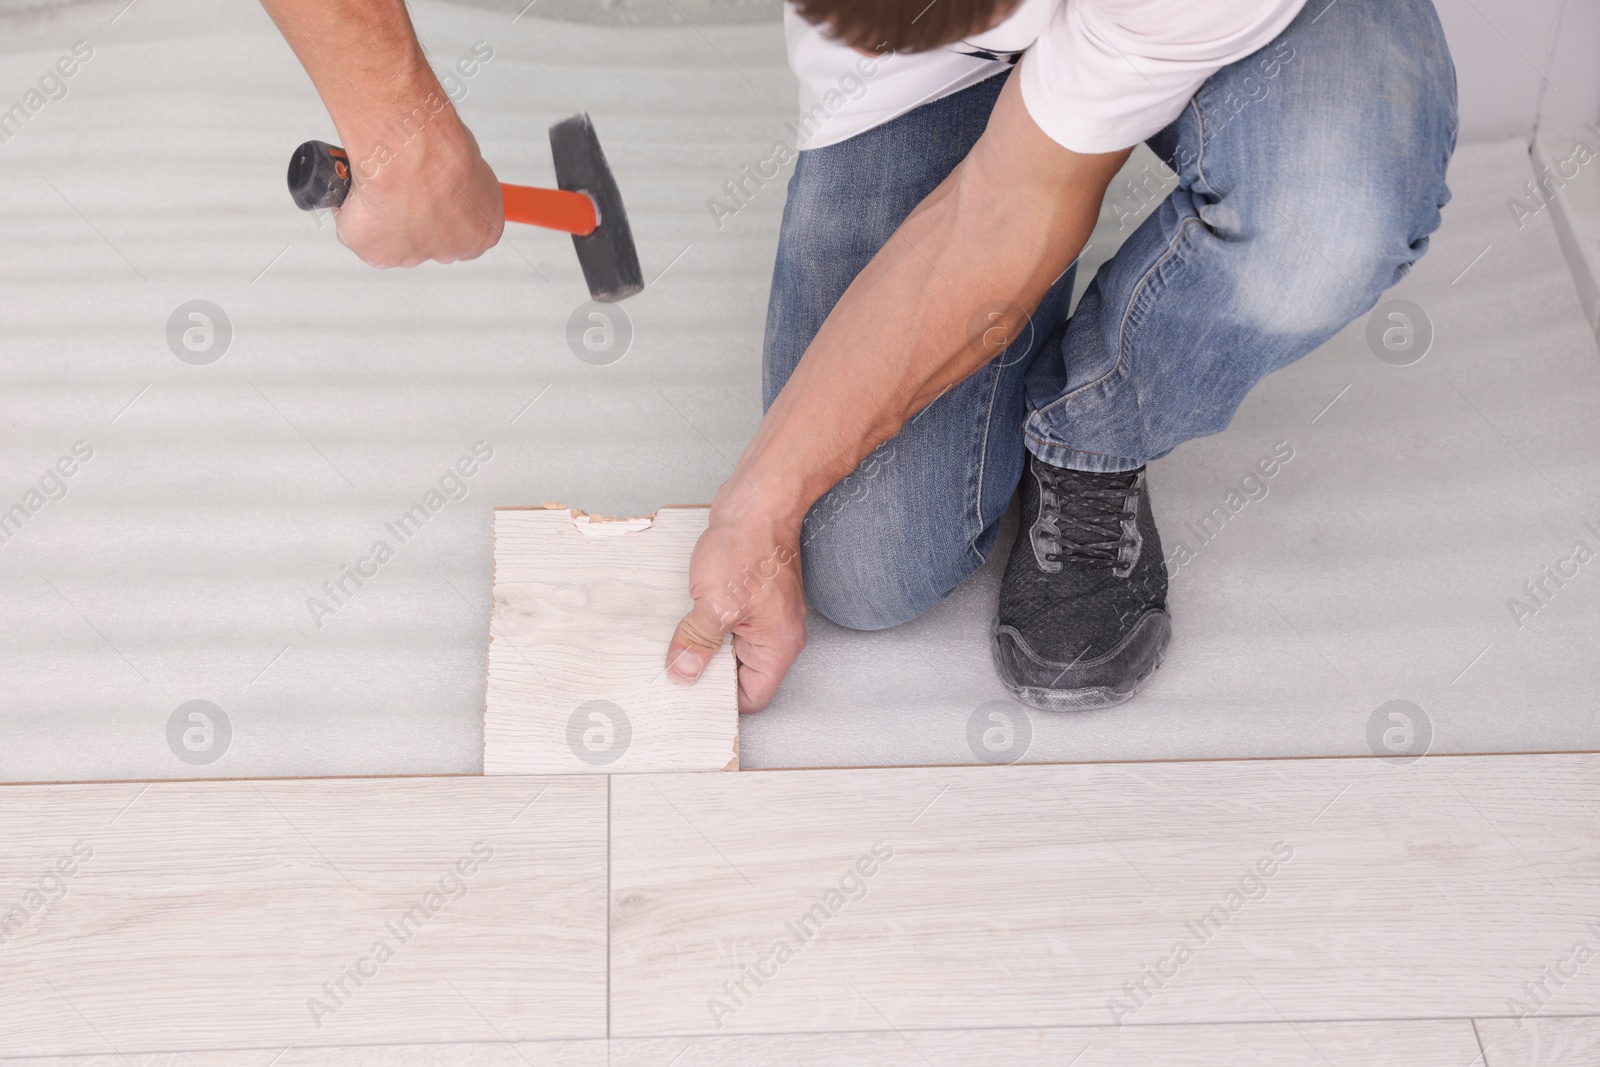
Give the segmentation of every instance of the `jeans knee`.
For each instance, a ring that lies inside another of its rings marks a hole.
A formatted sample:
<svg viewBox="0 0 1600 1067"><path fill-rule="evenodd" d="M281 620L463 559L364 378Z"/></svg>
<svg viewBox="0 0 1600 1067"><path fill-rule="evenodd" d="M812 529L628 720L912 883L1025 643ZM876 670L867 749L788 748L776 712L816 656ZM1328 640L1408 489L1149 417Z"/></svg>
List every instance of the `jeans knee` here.
<svg viewBox="0 0 1600 1067"><path fill-rule="evenodd" d="M802 567L808 604L830 621L852 630L873 631L895 626L916 619L948 595L976 566L951 544L944 553L926 531L912 531L902 515L898 520L871 514L875 509L863 509L862 513L808 517L802 537Z"/></svg>
<svg viewBox="0 0 1600 1067"><path fill-rule="evenodd" d="M802 547L803 569L807 602L815 610L834 623L852 630L871 631L886 629L917 618L939 599L896 580L898 568L895 560L887 558L872 545L829 537L825 534Z"/></svg>
<svg viewBox="0 0 1600 1067"><path fill-rule="evenodd" d="M1439 224L1440 194L1431 190L1420 194L1401 183L1376 182L1348 193L1334 210L1318 197L1290 197L1276 206L1234 260L1232 309L1247 326L1267 337L1301 337L1315 344L1325 340L1372 306L1383 292L1401 280L1428 249L1428 237Z"/></svg>
<svg viewBox="0 0 1600 1067"><path fill-rule="evenodd" d="M1366 0L1338 10L1353 36L1379 41L1378 52L1367 63L1364 104L1333 108L1346 74L1308 66L1305 89L1317 88L1267 149L1248 143L1237 145L1237 159L1213 159L1202 193L1195 197L1195 210L1211 235L1220 239L1235 289L1232 306L1248 324L1269 335L1325 339L1371 306L1381 293L1402 279L1425 252L1450 194L1445 179L1458 128L1453 68L1427 0ZM1365 25L1373 21L1410 29L1415 53ZM1295 62L1310 63L1310 49Z"/></svg>
<svg viewBox="0 0 1600 1067"><path fill-rule="evenodd" d="M926 606L910 601L894 592L860 585L814 569L807 572L805 586L808 605L831 622L848 629L860 631L876 631L890 628L915 619L926 610Z"/></svg>

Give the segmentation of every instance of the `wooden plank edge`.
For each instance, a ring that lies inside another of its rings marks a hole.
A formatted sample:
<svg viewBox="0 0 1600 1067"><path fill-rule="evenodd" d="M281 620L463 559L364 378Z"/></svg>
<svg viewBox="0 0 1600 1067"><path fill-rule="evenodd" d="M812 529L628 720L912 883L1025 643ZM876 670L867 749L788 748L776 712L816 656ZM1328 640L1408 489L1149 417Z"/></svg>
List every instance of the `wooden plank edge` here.
<svg viewBox="0 0 1600 1067"><path fill-rule="evenodd" d="M769 773L811 771L933 769L945 768L1093 766L1235 763L1286 763L1340 760L1347 761L1392 762L1396 757L1383 757L1366 754L1319 754L1313 755L1176 757L1164 758L1085 759L1032 761L1022 760L1008 764L996 764L980 762L891 764L809 765L770 767L741 766L741 770L748 773ZM1484 752L1464 751L1426 754L1415 758L1406 757L1407 761L1470 758L1600 755L1600 749L1561 749Z"/></svg>
<svg viewBox="0 0 1600 1067"><path fill-rule="evenodd" d="M493 512L538 511L566 510L574 518L587 517L593 522L619 522L636 521L640 519L653 519L662 510L673 510L709 509L710 504L664 504L648 515L628 516L608 516L590 512L568 506L557 501L547 501L541 504L527 505L498 505L493 508Z"/></svg>

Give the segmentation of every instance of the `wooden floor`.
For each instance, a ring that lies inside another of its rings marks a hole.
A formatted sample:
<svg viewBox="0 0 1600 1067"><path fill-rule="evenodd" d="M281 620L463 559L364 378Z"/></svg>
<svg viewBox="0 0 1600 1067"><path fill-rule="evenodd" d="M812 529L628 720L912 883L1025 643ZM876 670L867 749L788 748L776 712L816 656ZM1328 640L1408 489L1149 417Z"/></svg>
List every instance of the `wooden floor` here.
<svg viewBox="0 0 1600 1067"><path fill-rule="evenodd" d="M1600 757L1546 756L1437 758L1399 767L1364 759L988 768L783 772L722 776L676 775L614 781L612 806L612 1034L957 1028L1412 1018L1506 1014L1506 1001L1583 938L1600 943ZM1569 1011L1595 1002L1600 959L1565 991Z"/></svg>
<svg viewBox="0 0 1600 1067"><path fill-rule="evenodd" d="M567 775L559 778L452 778L19 786L0 789L0 925L0 1056L479 1040L604 1037L606 1029L607 780Z"/></svg>
<svg viewBox="0 0 1600 1067"><path fill-rule="evenodd" d="M745 1067L778 1064L828 1065L832 1067L1063 1067L1105 1067L1127 1064L1173 1067L1368 1067L1384 1063L1413 1067L1460 1067L1483 1062L1471 1021L1457 1020L1375 1024L1279 1023L1242 1026L1198 1026L957 1031L918 1031L600 1040L595 1041L245 1050L234 1052L55 1058L3 1061L31 1067L263 1067L270 1062L276 1067L527 1067Z"/></svg>
<svg viewBox="0 0 1600 1067"><path fill-rule="evenodd" d="M1357 759L762 772L0 786L0 1063L63 1065L622 1064L685 1067L757 1062L850 1065L1104 1064L1592 1065L1600 1037L1600 755L1428 757L1407 766Z"/></svg>

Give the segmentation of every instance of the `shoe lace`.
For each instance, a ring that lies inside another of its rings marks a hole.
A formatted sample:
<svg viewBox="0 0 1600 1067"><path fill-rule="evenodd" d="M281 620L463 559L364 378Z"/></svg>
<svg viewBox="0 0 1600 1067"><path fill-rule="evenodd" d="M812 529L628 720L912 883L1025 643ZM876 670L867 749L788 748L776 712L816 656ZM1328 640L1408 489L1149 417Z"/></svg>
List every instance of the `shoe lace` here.
<svg viewBox="0 0 1600 1067"><path fill-rule="evenodd" d="M1122 544L1128 533L1126 518L1133 513L1132 499L1138 492L1139 480L1136 474L1125 485L1083 486L1065 487L1066 475L1040 467L1041 496L1038 526L1044 540L1042 558L1052 564L1070 560L1122 563Z"/></svg>

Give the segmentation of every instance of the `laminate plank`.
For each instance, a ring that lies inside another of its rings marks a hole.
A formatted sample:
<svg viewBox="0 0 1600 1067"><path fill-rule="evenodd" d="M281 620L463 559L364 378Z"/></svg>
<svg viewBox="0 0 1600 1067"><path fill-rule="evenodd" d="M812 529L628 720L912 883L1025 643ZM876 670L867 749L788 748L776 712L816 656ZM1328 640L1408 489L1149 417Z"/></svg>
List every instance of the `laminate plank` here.
<svg viewBox="0 0 1600 1067"><path fill-rule="evenodd" d="M732 648L725 644L693 687L668 682L663 668L667 645L679 620L693 606L687 590L689 556L709 516L707 508L663 508L650 518L598 522L564 508L498 509L494 517L495 569L484 730L485 774L586 773L736 769L738 719Z"/></svg>
<svg viewBox="0 0 1600 1067"><path fill-rule="evenodd" d="M88 1054L437 1041L600 1037L605 1035L607 806L604 780L570 777L207 782L0 787L0 924L0 1055Z"/></svg>
<svg viewBox="0 0 1600 1067"><path fill-rule="evenodd" d="M1300 1023L965 1030L909 1030L828 1034L797 1034L612 1040L612 1063L632 1067L739 1067L746 1064L804 1064L816 1067L1061 1067L1217 1067L1218 1063L1239 1067L1470 1067L1479 1050L1467 1020L1385 1023Z"/></svg>
<svg viewBox="0 0 1600 1067"><path fill-rule="evenodd" d="M137 1053L123 1057L113 1054L59 1057L29 1057L3 1060L7 1067L530 1067L615 1067L606 1061L607 1043L604 1038L573 1041L439 1043L403 1045L293 1047L186 1052Z"/></svg>
<svg viewBox="0 0 1600 1067"><path fill-rule="evenodd" d="M1475 1023L1483 1046L1486 1067L1571 1067L1600 1064L1600 1015L1583 1017L1548 1017L1480 1019ZM1572 1005L1577 1010L1600 1009L1600 999L1591 988L1588 995Z"/></svg>
<svg viewBox="0 0 1600 1067"><path fill-rule="evenodd" d="M1223 1063L1241 1067L1468 1067L1479 1052L1468 1020L1392 1023L1282 1023L1151 1027L888 1032L655 1038L558 1042L289 1049L272 1067L526 1067L745 1067L750 1064L806 1064L815 1067L1031 1067L1149 1067L1213 1067ZM192 1054L162 1056L38 1058L10 1061L7 1067L265 1067L275 1050Z"/></svg>
<svg viewBox="0 0 1600 1067"><path fill-rule="evenodd" d="M437 1043L406 1045L288 1047L187 1052L136 1053L126 1056L111 1055L30 1057L0 1060L8 1067L529 1067L614 1067L606 1062L607 1044L604 1038L574 1041Z"/></svg>
<svg viewBox="0 0 1600 1067"><path fill-rule="evenodd" d="M1600 900L1600 756L1548 755L1424 759L1404 767L1366 759L770 772L722 776L665 775L615 781L612 806L611 1035L845 1031L917 1028L1430 1018L1501 1014L1524 978L1569 949Z"/></svg>

